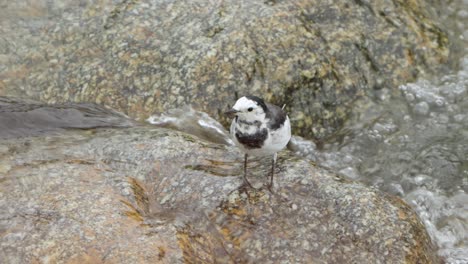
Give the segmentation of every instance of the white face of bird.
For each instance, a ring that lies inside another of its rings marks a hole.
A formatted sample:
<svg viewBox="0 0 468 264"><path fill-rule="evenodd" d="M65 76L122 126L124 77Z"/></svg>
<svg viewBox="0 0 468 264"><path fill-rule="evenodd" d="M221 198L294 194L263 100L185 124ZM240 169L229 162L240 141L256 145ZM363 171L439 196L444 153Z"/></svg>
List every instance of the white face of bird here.
<svg viewBox="0 0 468 264"><path fill-rule="evenodd" d="M264 110L256 101L246 98L248 97L243 97L239 99L238 99L232 109L227 112L226 113L232 116L232 115L236 116L240 119L249 122L259 121L263 122L265 119L265 115L266 115Z"/></svg>

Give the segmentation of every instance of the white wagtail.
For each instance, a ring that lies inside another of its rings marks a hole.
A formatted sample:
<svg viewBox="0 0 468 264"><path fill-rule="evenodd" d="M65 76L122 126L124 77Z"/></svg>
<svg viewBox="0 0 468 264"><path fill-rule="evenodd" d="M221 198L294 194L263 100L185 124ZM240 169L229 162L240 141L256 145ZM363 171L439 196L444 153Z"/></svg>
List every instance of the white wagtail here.
<svg viewBox="0 0 468 264"><path fill-rule="evenodd" d="M244 184L252 187L247 178L247 160L249 155L260 156L273 155L272 166L269 188L273 187L273 180L274 172L277 156L277 152L283 149L288 143L291 137L291 130L289 117L285 113L282 108L272 104L266 103L260 98L255 96L245 96L237 100L233 108L225 113L234 118L230 128L230 133L236 145L245 153L244 162Z"/></svg>

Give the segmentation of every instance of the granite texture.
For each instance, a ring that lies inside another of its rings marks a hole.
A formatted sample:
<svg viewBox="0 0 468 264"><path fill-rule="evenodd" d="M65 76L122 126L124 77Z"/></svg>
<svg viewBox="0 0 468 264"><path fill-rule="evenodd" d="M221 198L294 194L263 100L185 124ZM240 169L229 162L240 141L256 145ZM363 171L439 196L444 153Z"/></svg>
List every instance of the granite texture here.
<svg viewBox="0 0 468 264"><path fill-rule="evenodd" d="M211 143L182 132L148 126L134 126L125 128L114 128L61 130L32 137L18 137L0 141L0 259L7 263L248 263L439 263L440 261L425 229L412 209L400 199L338 176L286 151L280 152L273 191L263 187L267 182L270 160L252 160L249 164L249 179L258 190L242 187L242 155L232 146ZM9 112L0 110L0 117ZM62 104L57 113L67 107Z"/></svg>
<svg viewBox="0 0 468 264"><path fill-rule="evenodd" d="M47 1L0 1L0 83L0 95L28 97L50 103L63 102L94 102L112 107L138 119L146 119L148 115L191 104L195 109L206 112L227 124L227 120L220 114L240 96L247 94L259 95L278 105L284 104L292 119L294 134L321 139L331 136L346 120L357 99L373 95L373 91L385 88L392 89L421 75L433 74L447 59L449 42L446 35L437 24L437 15L424 0L333 1L301 0L292 1L234 0L219 1L201 0L170 1L166 0L142 1L135 0Z"/></svg>

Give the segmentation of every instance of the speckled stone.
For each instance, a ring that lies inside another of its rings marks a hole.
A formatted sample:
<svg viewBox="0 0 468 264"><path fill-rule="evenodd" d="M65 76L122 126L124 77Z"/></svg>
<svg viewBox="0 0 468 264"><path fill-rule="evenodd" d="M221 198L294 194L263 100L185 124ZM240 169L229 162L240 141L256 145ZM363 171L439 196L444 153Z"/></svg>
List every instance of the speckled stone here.
<svg viewBox="0 0 468 264"><path fill-rule="evenodd" d="M236 0L217 1L201 0L168 1L164 0L146 1L125 0L121 1L94 0L90 1L33 1L21 0L4 3L0 11L0 33L0 95L14 95L33 98L52 103L70 101L78 102L87 101L108 105L135 118L144 119L153 113L188 104L228 123L220 114L242 94L258 94L279 105L285 104L293 122L294 134L320 139L330 135L343 124L358 98L365 97L375 89L393 88L426 73L433 73L439 65L447 60L449 43L446 35L437 24L437 17L424 0L398 1L329 1L307 0L292 1Z"/></svg>
<svg viewBox="0 0 468 264"><path fill-rule="evenodd" d="M234 148L205 142L184 133L159 128L141 126L130 128L64 132L60 135L21 138L0 142L0 258L6 263L274 263L440 263L427 233L414 212L401 200L354 182L348 181L285 152L280 153L273 194L264 188L257 190L240 188L242 181L242 157ZM256 187L265 184L269 161L252 161L249 178Z"/></svg>

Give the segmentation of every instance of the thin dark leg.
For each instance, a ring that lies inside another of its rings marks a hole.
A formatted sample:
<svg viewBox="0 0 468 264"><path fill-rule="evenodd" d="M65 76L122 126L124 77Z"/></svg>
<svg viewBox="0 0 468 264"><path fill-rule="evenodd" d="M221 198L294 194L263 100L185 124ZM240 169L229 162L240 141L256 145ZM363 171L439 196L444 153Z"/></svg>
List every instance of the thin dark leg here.
<svg viewBox="0 0 468 264"><path fill-rule="evenodd" d="M272 167L271 171L270 182L268 186L271 189L273 187L273 183L274 173L275 167L277 156L277 154L275 153L272 160Z"/></svg>
<svg viewBox="0 0 468 264"><path fill-rule="evenodd" d="M249 155L245 154L244 165L244 176L243 174L244 185L246 185L250 187L251 188L253 188L249 181L247 179L247 160L248 156Z"/></svg>

